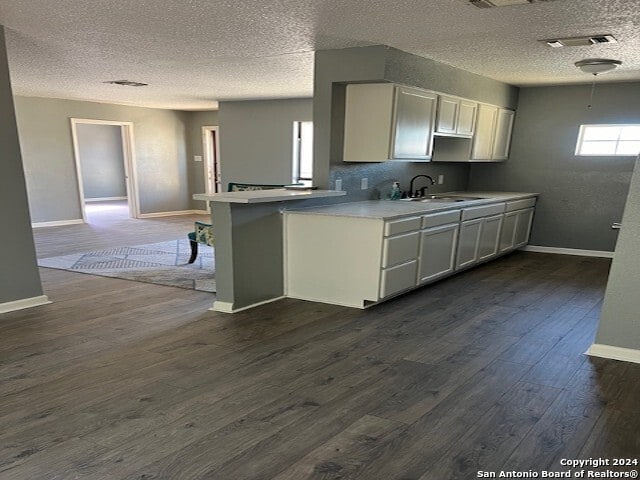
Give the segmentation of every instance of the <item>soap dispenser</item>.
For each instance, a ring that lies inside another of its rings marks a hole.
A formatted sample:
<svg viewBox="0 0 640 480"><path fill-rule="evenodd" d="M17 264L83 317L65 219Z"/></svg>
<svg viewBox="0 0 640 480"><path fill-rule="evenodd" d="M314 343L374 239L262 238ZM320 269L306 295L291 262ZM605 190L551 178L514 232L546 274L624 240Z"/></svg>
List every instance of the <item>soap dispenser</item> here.
<svg viewBox="0 0 640 480"><path fill-rule="evenodd" d="M392 186L390 198L392 200L397 200L401 198L401 192L399 182L395 181Z"/></svg>

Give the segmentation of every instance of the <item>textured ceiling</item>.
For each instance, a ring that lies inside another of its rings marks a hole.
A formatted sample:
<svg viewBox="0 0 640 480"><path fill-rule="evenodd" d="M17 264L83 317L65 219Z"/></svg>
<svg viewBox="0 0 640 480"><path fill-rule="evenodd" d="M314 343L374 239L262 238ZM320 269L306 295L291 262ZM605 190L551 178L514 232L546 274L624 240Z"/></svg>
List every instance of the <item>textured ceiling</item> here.
<svg viewBox="0 0 640 480"><path fill-rule="evenodd" d="M579 71L572 63L583 58L602 57L623 60L623 66L600 81L640 81L640 0L563 0L480 10L460 0L209 0L0 0L0 24L5 25L14 93L19 95L77 99L175 109L211 109L221 100L294 97L309 97L312 93L314 50L383 44L515 85L541 85L591 82L591 77ZM556 49L544 46L537 39L613 33L619 44ZM133 88L101 83L124 79L149 83L147 87Z"/></svg>

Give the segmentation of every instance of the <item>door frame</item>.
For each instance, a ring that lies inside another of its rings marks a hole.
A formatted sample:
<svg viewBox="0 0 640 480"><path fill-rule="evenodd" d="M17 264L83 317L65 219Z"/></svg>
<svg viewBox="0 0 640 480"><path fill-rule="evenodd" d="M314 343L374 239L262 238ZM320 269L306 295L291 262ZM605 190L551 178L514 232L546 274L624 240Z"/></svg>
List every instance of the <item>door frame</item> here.
<svg viewBox="0 0 640 480"><path fill-rule="evenodd" d="M77 124L90 124L119 126L121 130L122 145L124 162L125 180L130 218L139 218L140 212L138 190L133 122L127 122L103 120L75 118L70 119L78 189L78 193L83 223L87 223L82 172L78 142L77 129Z"/></svg>
<svg viewBox="0 0 640 480"><path fill-rule="evenodd" d="M201 130L202 132L203 152L204 166L203 164L204 174L205 194L219 193L221 190L221 181L220 183L221 173L220 151L219 144L219 126L202 126ZM207 213L211 213L210 206L210 202L206 202L206 207ZM211 132L215 132L215 145L212 144L212 137ZM211 191L212 184L209 180L211 174L213 177L213 191ZM215 149L215 160L210 153Z"/></svg>

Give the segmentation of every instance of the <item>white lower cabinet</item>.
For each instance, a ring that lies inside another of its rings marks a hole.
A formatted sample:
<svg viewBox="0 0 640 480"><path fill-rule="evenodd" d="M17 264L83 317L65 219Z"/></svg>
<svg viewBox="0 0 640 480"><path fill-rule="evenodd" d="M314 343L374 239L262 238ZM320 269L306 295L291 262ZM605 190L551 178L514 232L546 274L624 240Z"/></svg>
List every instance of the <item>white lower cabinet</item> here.
<svg viewBox="0 0 640 480"><path fill-rule="evenodd" d="M527 244L529 240L532 222L533 220L534 208L527 208L529 209L522 210L518 212L515 234L514 239L514 244L515 248L521 247Z"/></svg>
<svg viewBox="0 0 640 480"><path fill-rule="evenodd" d="M423 284L437 279L447 275L453 272L458 234L459 230L459 223L446 225L427 229L421 232L419 260L419 267L418 284Z"/></svg>
<svg viewBox="0 0 640 480"><path fill-rule="evenodd" d="M527 243L534 211L535 198L505 202L500 202L465 208L455 208L434 213L417 214L388 220L374 216L348 216L332 214L310 214L303 211L284 211L285 275L285 295L294 298L362 308L447 276L468 267L519 247Z"/></svg>
<svg viewBox="0 0 640 480"><path fill-rule="evenodd" d="M417 266L417 261L414 260L409 262L386 269L382 270L380 286L380 299L382 299L395 294L415 287L415 283Z"/></svg>
<svg viewBox="0 0 640 480"><path fill-rule="evenodd" d="M531 207L525 209L510 211L504 214L502 230L500 237L499 248L499 253L506 253L510 251L523 246L527 244L529 239L532 222L535 208Z"/></svg>
<svg viewBox="0 0 640 480"><path fill-rule="evenodd" d="M501 214L485 218L484 217L479 240L477 259L479 262L487 260L497 255L498 251L501 228L503 221L503 215Z"/></svg>
<svg viewBox="0 0 640 480"><path fill-rule="evenodd" d="M483 219L481 218L462 222L460 226L460 232L457 252L456 269L464 268L475 264L478 260L478 250Z"/></svg>

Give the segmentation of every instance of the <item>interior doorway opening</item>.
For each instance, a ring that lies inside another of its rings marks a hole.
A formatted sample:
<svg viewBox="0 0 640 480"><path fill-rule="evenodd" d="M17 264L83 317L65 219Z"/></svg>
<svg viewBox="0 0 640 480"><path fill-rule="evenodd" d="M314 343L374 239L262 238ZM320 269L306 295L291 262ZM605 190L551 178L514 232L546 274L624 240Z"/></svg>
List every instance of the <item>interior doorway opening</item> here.
<svg viewBox="0 0 640 480"><path fill-rule="evenodd" d="M204 164L205 193L209 194L222 192L221 179L221 167L219 149L219 126L203 126L202 129ZM210 213L210 207L209 202L206 202L206 208L208 213Z"/></svg>
<svg viewBox="0 0 640 480"><path fill-rule="evenodd" d="M102 222L105 218L110 217L115 221L125 218L138 218L140 213L135 172L135 164L133 144L133 123L123 122L72 118L71 123L78 187L78 195L83 222L88 223Z"/></svg>

